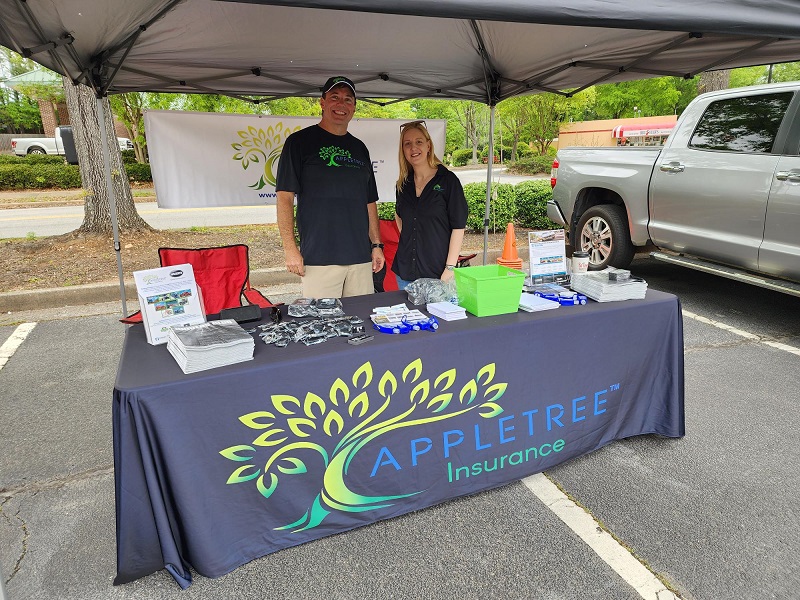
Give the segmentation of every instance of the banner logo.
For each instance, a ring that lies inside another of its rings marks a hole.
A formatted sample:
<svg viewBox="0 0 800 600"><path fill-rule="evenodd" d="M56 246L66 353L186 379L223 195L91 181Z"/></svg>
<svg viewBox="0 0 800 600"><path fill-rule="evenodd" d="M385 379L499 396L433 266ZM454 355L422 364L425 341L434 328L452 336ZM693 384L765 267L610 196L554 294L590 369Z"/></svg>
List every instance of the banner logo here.
<svg viewBox="0 0 800 600"><path fill-rule="evenodd" d="M286 138L292 133L300 129L299 125L292 129L283 127L282 122L278 122L273 126L269 126L266 130L248 126L246 130L237 131L238 136L244 141L240 143L231 143L232 148L237 151L231 159L241 161L243 169L247 170L251 163L259 164L263 162L263 170L258 181L248 187L260 190L269 185L275 188L276 182L276 167Z"/></svg>
<svg viewBox="0 0 800 600"><path fill-rule="evenodd" d="M239 416L242 425L259 433L246 443L225 448L219 452L226 459L243 464L232 471L226 483L230 485L254 481L257 491L269 500L284 477L308 475L307 461L321 461L324 466L319 491L311 505L298 520L275 529L296 532L316 528L333 512L355 513L390 507L401 499L420 494L426 490L387 496L364 496L348 488L345 477L353 459L366 445L390 432L448 419L472 412L487 420L504 413L499 402L509 384L495 381L496 363L488 363L459 388L456 383L457 373L455 367L433 377L424 377L422 361L418 358L403 368L399 381L394 372L387 370L377 380L370 361L361 365L347 382L338 377L322 396L308 391L304 398L277 394L270 397L271 407ZM388 411L391 401L408 406L398 414ZM400 388L409 390L407 399L398 395Z"/></svg>

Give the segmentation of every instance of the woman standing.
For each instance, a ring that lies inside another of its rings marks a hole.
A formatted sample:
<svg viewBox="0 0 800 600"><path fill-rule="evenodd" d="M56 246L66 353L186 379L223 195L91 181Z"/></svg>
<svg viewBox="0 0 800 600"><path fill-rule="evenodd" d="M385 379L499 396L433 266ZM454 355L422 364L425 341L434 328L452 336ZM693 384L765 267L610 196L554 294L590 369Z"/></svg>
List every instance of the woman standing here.
<svg viewBox="0 0 800 600"><path fill-rule="evenodd" d="M391 270L396 274L399 290L404 290L409 283L419 278L436 278L450 282L460 252L468 213L468 209L462 186L458 178L442 164L435 154L431 138L423 121L414 121L401 126L399 157L400 174L396 186L396 220L400 233L400 240Z"/></svg>

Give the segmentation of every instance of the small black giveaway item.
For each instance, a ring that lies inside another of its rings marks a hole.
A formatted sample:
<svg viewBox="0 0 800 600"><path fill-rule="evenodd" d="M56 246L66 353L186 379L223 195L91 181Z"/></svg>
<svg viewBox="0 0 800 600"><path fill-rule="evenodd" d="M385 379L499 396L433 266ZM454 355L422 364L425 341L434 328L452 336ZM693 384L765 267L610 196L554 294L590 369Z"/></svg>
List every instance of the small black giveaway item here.
<svg viewBox="0 0 800 600"><path fill-rule="evenodd" d="M254 304L249 304L243 306L224 309L220 311L220 319L233 319L238 323L254 321L261 319L261 311L260 307Z"/></svg>

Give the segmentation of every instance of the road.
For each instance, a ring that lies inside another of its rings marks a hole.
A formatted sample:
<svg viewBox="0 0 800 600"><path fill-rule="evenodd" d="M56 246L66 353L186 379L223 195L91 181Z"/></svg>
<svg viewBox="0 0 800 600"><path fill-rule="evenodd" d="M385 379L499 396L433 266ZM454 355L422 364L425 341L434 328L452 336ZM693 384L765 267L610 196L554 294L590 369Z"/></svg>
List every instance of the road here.
<svg viewBox="0 0 800 600"><path fill-rule="evenodd" d="M164 571L115 589L110 582L114 572L114 498L111 441L111 391L124 332L113 305L107 315L49 321L42 318L0 369L0 509L0 563L11 599L58 598L65 600L217 598L261 598L265 589L280 598L449 598L656 599L656 595L637 592L630 567L614 562L603 549L594 550L553 512L558 506L543 501L521 482L266 556L214 581L197 575L192 589L182 593ZM648 435L620 441L549 471L547 475L597 520L588 537L601 523L628 548L622 555L648 565L686 600L794 599L800 586L800 573L796 568L800 545L796 502L800 494L800 391L800 313L797 298L639 257L631 268L653 288L679 295L683 310L686 388L686 437L677 441ZM573 339L574 354L564 357L564 375L605 348L600 337ZM0 343L7 341L19 328L0 325Z"/></svg>
<svg viewBox="0 0 800 600"><path fill-rule="evenodd" d="M274 204L263 206L162 209L155 203L136 203L137 210L147 223L157 229L175 229L195 227L273 223L277 220ZM65 206L67 207L10 209L0 211L0 239L5 238L44 237L66 233L79 227L83 219L83 206ZM463 184L486 180L486 169L455 171ZM525 176L507 176L504 168L493 170L493 181L514 184L536 178Z"/></svg>

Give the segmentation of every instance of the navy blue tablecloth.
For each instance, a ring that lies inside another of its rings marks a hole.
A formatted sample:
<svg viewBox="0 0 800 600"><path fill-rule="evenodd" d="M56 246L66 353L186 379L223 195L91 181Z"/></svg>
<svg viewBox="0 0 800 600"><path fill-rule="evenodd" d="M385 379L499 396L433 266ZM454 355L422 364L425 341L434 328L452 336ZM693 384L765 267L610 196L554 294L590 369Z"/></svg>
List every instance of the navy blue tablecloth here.
<svg viewBox="0 0 800 600"><path fill-rule="evenodd" d="M114 391L113 411L118 571L114 584L123 584L166 567L184 589L191 584L190 567L206 577L218 577L255 558L292 546L517 480L626 437L644 434L684 436L683 334L680 304L675 296L650 290L644 300L608 303L444 322L438 331L397 335L375 333L375 340L356 347L336 338L314 347L295 343L283 349L265 345L257 338L254 360L185 376L164 346L149 346L141 324L127 330ZM345 312L367 318L374 306L404 302L404 292L344 299Z"/></svg>

